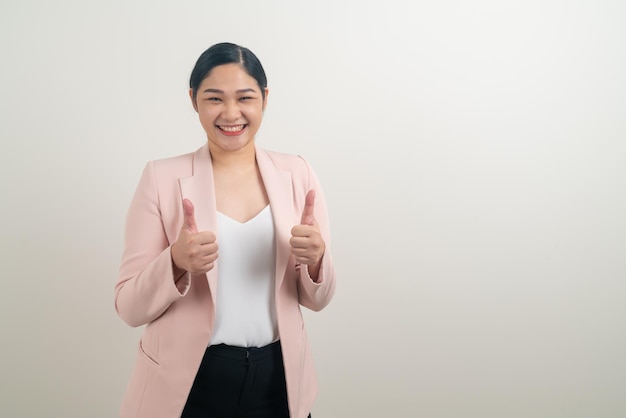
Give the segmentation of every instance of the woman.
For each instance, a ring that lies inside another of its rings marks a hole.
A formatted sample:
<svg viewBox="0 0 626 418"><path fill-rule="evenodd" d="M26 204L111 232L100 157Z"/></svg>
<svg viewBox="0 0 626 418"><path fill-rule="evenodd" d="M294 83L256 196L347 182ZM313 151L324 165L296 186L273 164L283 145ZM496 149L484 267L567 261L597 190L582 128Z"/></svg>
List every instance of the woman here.
<svg viewBox="0 0 626 418"><path fill-rule="evenodd" d="M335 288L335 273L329 249L329 225L324 197L315 174L301 157L266 151L257 147L254 140L267 104L268 90L264 71L257 57L248 49L228 42L212 46L199 57L191 75L189 95L209 141L194 153L147 163L127 215L124 253L115 292L115 307L121 318L131 326L147 325L139 343L137 359L122 403L121 416L127 418L218 417L307 418L318 390L300 305L318 312L330 302Z"/></svg>

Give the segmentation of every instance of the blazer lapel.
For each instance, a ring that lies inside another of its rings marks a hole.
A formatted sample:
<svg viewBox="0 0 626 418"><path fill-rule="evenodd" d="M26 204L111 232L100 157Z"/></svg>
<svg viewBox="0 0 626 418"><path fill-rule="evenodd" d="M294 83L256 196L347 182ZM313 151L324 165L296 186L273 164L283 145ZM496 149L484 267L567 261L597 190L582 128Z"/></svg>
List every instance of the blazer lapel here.
<svg viewBox="0 0 626 418"><path fill-rule="evenodd" d="M206 144L195 152L193 158L192 175L189 177L179 178L182 199L189 199L193 204L195 209L194 214L199 231L211 231L215 232L217 228L217 209L214 191L214 181L212 165L208 144ZM214 268L206 274L214 307L216 302L217 278L217 263Z"/></svg>
<svg viewBox="0 0 626 418"><path fill-rule="evenodd" d="M291 172L287 170L278 170L269 155L263 150L256 148L256 159L270 203L274 221L276 238L276 290L280 287L287 267L290 255L289 246L281 244L289 242L293 225L293 197ZM195 151L193 158L192 176L179 179L182 199L188 199L194 204L196 221L199 231L207 230L215 232L217 228L217 206L214 191L214 181L212 165L208 144ZM214 268L206 274L214 307L216 303L217 275L218 262Z"/></svg>
<svg viewBox="0 0 626 418"><path fill-rule="evenodd" d="M256 159L270 203L270 207L272 212L274 221L276 238L276 289L280 288L280 286L284 277L290 255L289 246L283 244L288 243L291 237L291 229L293 226L293 197L291 172L286 170L278 170L268 154L264 151L258 148L256 150Z"/></svg>

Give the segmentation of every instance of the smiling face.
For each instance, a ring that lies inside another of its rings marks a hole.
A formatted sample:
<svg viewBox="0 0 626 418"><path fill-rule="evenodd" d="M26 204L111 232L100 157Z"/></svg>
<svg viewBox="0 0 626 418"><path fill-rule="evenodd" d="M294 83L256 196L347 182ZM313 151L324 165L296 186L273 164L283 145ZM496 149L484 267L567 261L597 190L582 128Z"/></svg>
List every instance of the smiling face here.
<svg viewBox="0 0 626 418"><path fill-rule="evenodd" d="M214 67L198 88L195 99L191 90L189 93L200 120L208 138L210 151L221 152L254 151L254 138L261 124L263 113L266 103L268 92L265 88L265 99L256 80L252 77L238 64L225 64Z"/></svg>

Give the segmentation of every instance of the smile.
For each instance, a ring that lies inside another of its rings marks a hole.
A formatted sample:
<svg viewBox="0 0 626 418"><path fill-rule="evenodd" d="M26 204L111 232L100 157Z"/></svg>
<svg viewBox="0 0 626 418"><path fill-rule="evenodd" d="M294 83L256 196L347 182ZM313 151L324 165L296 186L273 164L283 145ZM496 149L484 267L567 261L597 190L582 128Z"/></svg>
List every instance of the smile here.
<svg viewBox="0 0 626 418"><path fill-rule="evenodd" d="M218 125L218 128L224 132L232 134L241 132L248 125L243 124L242 125L222 126Z"/></svg>

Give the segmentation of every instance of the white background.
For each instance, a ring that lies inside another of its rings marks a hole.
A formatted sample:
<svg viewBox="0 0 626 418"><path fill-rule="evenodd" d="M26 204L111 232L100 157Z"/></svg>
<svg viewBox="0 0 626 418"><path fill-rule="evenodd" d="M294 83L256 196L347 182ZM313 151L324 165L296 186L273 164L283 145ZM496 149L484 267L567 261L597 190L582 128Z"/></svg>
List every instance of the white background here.
<svg viewBox="0 0 626 418"><path fill-rule="evenodd" d="M198 55L214 42L232 41L253 49L265 66L271 90L265 120L257 139L264 148L302 154L313 164L324 186L329 204L339 284L335 300L323 313L306 313L321 385L314 417L543 418L614 418L626 416L626 6L623 1L395 1L87 1L3 0L0 4L1 272L0 417L115 417L134 357L140 330L128 328L113 312L113 286L117 278L126 209L146 161L196 150L206 140L187 97L188 77Z"/></svg>

